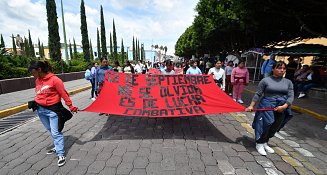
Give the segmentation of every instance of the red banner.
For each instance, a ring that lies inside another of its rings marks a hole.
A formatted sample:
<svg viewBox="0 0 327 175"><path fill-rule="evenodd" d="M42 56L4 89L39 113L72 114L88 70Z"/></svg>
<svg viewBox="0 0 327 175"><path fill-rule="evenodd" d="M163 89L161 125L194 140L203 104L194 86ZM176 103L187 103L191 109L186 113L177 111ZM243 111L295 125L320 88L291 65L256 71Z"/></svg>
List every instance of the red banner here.
<svg viewBox="0 0 327 175"><path fill-rule="evenodd" d="M231 112L244 112L246 108L236 102L218 87L214 82L212 76L206 75L161 75L139 74L126 74L109 71L106 76L104 85L101 92L96 100L88 107L83 111L104 113L127 116L158 117L171 117L192 116Z"/></svg>

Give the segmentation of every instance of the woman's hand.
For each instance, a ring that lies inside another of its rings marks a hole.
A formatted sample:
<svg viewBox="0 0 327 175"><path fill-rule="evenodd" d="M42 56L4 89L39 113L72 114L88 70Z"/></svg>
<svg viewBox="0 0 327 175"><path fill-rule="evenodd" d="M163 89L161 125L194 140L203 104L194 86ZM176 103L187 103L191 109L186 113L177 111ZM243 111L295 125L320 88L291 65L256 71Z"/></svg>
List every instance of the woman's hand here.
<svg viewBox="0 0 327 175"><path fill-rule="evenodd" d="M285 104L281 106L277 106L275 109L274 107L274 111L281 113L289 106L286 104Z"/></svg>
<svg viewBox="0 0 327 175"><path fill-rule="evenodd" d="M80 109L76 108L78 107L72 106L70 107L70 111L74 113L74 112L78 113L76 112Z"/></svg>
<svg viewBox="0 0 327 175"><path fill-rule="evenodd" d="M250 107L247 107L245 111L248 112L252 112L254 109L254 107L252 106L248 106Z"/></svg>

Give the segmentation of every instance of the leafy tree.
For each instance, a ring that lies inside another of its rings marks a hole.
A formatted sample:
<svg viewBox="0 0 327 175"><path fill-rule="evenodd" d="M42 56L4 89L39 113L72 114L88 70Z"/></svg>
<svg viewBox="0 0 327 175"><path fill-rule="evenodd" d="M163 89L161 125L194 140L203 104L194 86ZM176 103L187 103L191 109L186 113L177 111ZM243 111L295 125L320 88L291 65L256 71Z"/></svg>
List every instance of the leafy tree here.
<svg viewBox="0 0 327 175"><path fill-rule="evenodd" d="M29 56L35 58L36 56L35 55L35 51L33 43L31 38L30 31L29 29L29 41L28 39L29 43L28 42L29 46L29 50L30 48L29 52Z"/></svg>
<svg viewBox="0 0 327 175"><path fill-rule="evenodd" d="M91 40L90 38L90 59L93 60L94 60L93 51Z"/></svg>
<svg viewBox="0 0 327 175"><path fill-rule="evenodd" d="M113 49L114 53L113 56L114 60L118 60L117 55L118 55L117 52L118 54L117 49L117 42L116 31L114 19L113 20L113 43L114 49L113 47L114 51Z"/></svg>
<svg viewBox="0 0 327 175"><path fill-rule="evenodd" d="M13 50L13 54L16 55L17 54L17 50L16 45L14 38L14 36L12 33L12 38Z"/></svg>
<svg viewBox="0 0 327 175"><path fill-rule="evenodd" d="M101 13L100 17L101 15L100 19L101 17L100 21L101 29L101 41L102 55L103 57L107 57L107 50L106 41L105 26L104 21L103 8L101 4L100 15Z"/></svg>
<svg viewBox="0 0 327 175"><path fill-rule="evenodd" d="M91 61L90 60L90 54L89 43L88 38L89 40L88 33L87 24L85 10L84 0L81 0L80 12L81 18L81 27L82 43L82 47L84 56L84 60L87 62Z"/></svg>
<svg viewBox="0 0 327 175"><path fill-rule="evenodd" d="M69 38L69 46L70 56L70 60L74 59L73 58L72 44L71 43Z"/></svg>
<svg viewBox="0 0 327 175"><path fill-rule="evenodd" d="M61 48L59 32L58 30L59 30L57 19L56 5L55 0L46 0L47 17L48 25L48 35L49 33L48 41L48 45L50 53L50 58L56 61L60 61L61 59ZM27 43L24 44L27 45Z"/></svg>
<svg viewBox="0 0 327 175"><path fill-rule="evenodd" d="M99 59L100 58L102 57L101 52L101 44L100 46L101 43L100 42L99 31L97 27L97 50L98 54L97 54Z"/></svg>

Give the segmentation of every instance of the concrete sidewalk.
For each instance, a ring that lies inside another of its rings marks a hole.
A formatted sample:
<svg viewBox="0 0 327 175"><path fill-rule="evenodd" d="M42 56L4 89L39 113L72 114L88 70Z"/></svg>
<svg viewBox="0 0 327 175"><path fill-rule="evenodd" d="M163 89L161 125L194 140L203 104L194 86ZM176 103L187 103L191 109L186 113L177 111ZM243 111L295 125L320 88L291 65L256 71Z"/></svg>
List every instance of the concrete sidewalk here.
<svg viewBox="0 0 327 175"><path fill-rule="evenodd" d="M34 88L32 89L24 90L0 95L0 118L3 117L19 112L26 109L26 103L31 100L35 97L35 90ZM81 79L77 80L65 82L64 83L65 87L68 92L76 93L74 92L84 90L90 88L90 82L84 79Z"/></svg>
<svg viewBox="0 0 327 175"><path fill-rule="evenodd" d="M67 158L67 164L59 169L55 155L46 155L46 150L51 148L52 144L51 136L46 131L40 121L36 119L14 130L0 136L0 175L13 174L101 174L138 174L142 175L149 174L161 175L178 174L234 174L238 175L289 174L327 174L327 142L323 131L319 130L317 121L310 118L305 122L303 115L297 114L293 123L286 126L270 143L277 153L266 156L261 156L256 152L253 137L253 131L250 126L253 116L249 113L239 113L210 115L199 117L189 117L183 120L176 118L149 118L114 116L100 116L94 113L79 112L67 123L63 131L65 136L65 147ZM72 96L73 103L82 110L92 102L89 98L89 92L85 91Z"/></svg>

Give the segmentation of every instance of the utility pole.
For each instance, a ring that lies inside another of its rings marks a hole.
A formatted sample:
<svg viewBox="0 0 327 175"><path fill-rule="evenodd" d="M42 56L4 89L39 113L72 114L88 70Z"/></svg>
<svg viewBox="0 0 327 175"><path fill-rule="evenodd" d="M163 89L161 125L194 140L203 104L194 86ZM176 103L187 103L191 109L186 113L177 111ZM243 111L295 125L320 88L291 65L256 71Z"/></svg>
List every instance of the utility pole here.
<svg viewBox="0 0 327 175"><path fill-rule="evenodd" d="M66 37L65 25L64 16L63 5L62 0L61 1L61 7L62 17L63 29L64 41L64 45L65 51L66 61L68 61L68 51Z"/></svg>

